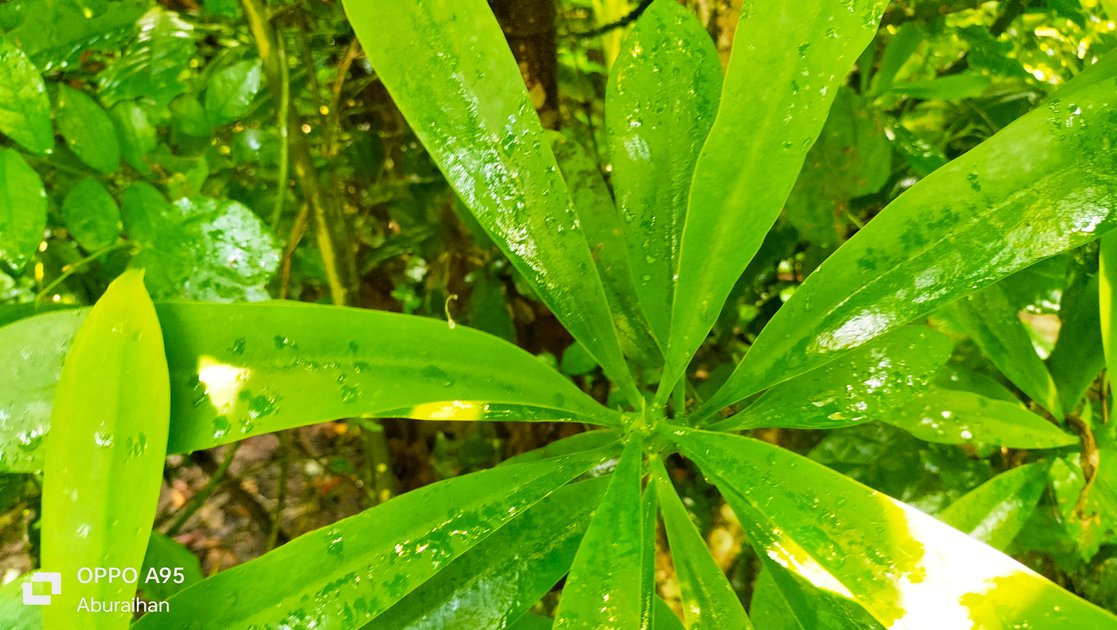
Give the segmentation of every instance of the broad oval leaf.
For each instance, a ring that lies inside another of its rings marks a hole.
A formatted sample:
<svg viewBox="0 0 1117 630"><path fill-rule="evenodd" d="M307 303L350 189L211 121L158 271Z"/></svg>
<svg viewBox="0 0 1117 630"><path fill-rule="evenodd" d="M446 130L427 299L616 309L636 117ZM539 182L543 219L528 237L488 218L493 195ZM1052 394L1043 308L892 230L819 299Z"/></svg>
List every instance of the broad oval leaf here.
<svg viewBox="0 0 1117 630"><path fill-rule="evenodd" d="M147 270L147 284L157 298L182 298L213 301L259 301L269 299L266 285L274 275L280 263L280 249L272 233L252 210L236 201L199 196L168 202L158 190L143 182L134 184L123 193L121 213L129 238L140 247L131 265Z"/></svg>
<svg viewBox="0 0 1117 630"><path fill-rule="evenodd" d="M252 102L260 88L262 80L262 71L261 62L257 60L246 60L223 69L214 74L210 81L205 94L205 110L212 124L219 125L231 122L244 115L251 109Z"/></svg>
<svg viewBox="0 0 1117 630"><path fill-rule="evenodd" d="M61 71L79 62L82 54L88 52L113 52L119 50L137 30L137 21L151 5L143 0L113 0L112 9L99 16L89 17L76 2L39 2L29 3L35 8L25 12L24 20L18 27L9 32L8 36L22 48L35 63L45 71Z"/></svg>
<svg viewBox="0 0 1117 630"><path fill-rule="evenodd" d="M42 565L45 570L61 573L64 587L43 613L46 628L127 628L131 613L79 610L79 602L86 598L103 601L130 600L137 586L123 580L82 583L78 578L79 569L89 567L139 568L143 560L157 505L166 450L170 409L168 369L158 317L143 284L141 271L128 271L113 282L89 313L70 347L54 396L51 424L59 429L46 438L42 509Z"/></svg>
<svg viewBox="0 0 1117 630"><path fill-rule="evenodd" d="M51 106L42 77L38 69L22 50L6 38L0 35L0 132L18 143L33 153L42 154L54 147L54 134L51 119Z"/></svg>
<svg viewBox="0 0 1117 630"><path fill-rule="evenodd" d="M0 148L0 259L17 268L22 268L31 259L43 238L47 217L47 197L42 181L37 173L26 163L18 152L12 149Z"/></svg>
<svg viewBox="0 0 1117 630"><path fill-rule="evenodd" d="M624 227L630 265L642 308L658 340L667 341L679 245L695 163L716 115L722 80L721 63L711 38L691 11L673 0L656 0L644 11L629 34L611 72L606 97L606 125L611 151L612 178Z"/></svg>
<svg viewBox="0 0 1117 630"><path fill-rule="evenodd" d="M1048 466L1040 461L1015 468L997 476L961 497L937 516L940 520L997 549L1004 550L1024 525L1033 512L1047 486Z"/></svg>
<svg viewBox="0 0 1117 630"><path fill-rule="evenodd" d="M144 175L150 175L152 170L146 159L147 154L154 150L158 143L158 137L157 132L147 113L141 105L134 101L123 101L112 107L109 112L121 140L120 144L123 158L128 164Z"/></svg>
<svg viewBox="0 0 1117 630"><path fill-rule="evenodd" d="M119 59L99 74L98 79L102 101L110 107L120 101L143 98L152 101L165 107L173 98L186 90L190 60L198 52L192 25L175 13L155 5L137 21L138 32L136 38L124 48Z"/></svg>
<svg viewBox="0 0 1117 630"><path fill-rule="evenodd" d="M1117 119L1114 112L1112 80L1077 90L1065 101L1055 99L1016 121L995 136L913 186L891 204L810 275L762 332L723 389L707 403L712 408L730 404L766 387L824 363L880 335L1035 262L1093 240L1117 226L1117 164L1112 142Z"/></svg>
<svg viewBox="0 0 1117 630"><path fill-rule="evenodd" d="M143 617L132 627L138 630L172 627L184 630L261 627L326 628L359 628L387 610L455 560L502 529L567 482L603 460L608 454L597 452L541 462L497 468L443 481L399 496L376 507L300 537L270 553L195 584L168 600L171 611Z"/></svg>
<svg viewBox="0 0 1117 630"><path fill-rule="evenodd" d="M623 358L613 319L580 222L504 35L484 0L432 0L420 3L400 3L393 0L351 0L345 3L346 12L374 69L415 132L466 206L565 326L586 347L614 382L619 384L630 405L641 399Z"/></svg>
<svg viewBox="0 0 1117 630"><path fill-rule="evenodd" d="M765 427L820 429L848 426L878 419L926 387L950 356L952 345L946 336L930 328L913 326L900 329L839 359L771 388L742 412L710 428L723 431Z"/></svg>
<svg viewBox="0 0 1117 630"><path fill-rule="evenodd" d="M642 568L644 544L643 513L641 506L641 481L643 477L643 453L641 440L634 438L625 448L605 493L578 549L555 616L554 629L598 627L621 628L642 628Z"/></svg>
<svg viewBox="0 0 1117 630"><path fill-rule="evenodd" d="M530 354L502 340L460 325L451 330L445 322L383 312L274 301L262 304L169 303L157 307L167 343L173 416L169 452L198 451L264 433L345 417L404 417L435 420L564 420L619 425L618 415L602 406ZM9 384L0 393L0 470L29 471L41 467L41 441L47 431L54 386L66 351L87 310L81 309L31 317L0 329L0 350L24 360L5 363Z"/></svg>
<svg viewBox="0 0 1117 630"><path fill-rule="evenodd" d="M934 389L919 393L907 402L879 419L902 429L925 441L948 444L963 444L970 443L1027 449L1054 448L1076 444L1078 438L1063 431L1054 424L1015 403L987 398L970 392Z"/></svg>
<svg viewBox="0 0 1117 630"><path fill-rule="evenodd" d="M400 628L439 630L446 628L500 628L519 618L557 583L569 569L587 526L606 486L606 478L602 477L581 482L559 489L446 567L387 611L365 626L362 630L396 630Z"/></svg>
<svg viewBox="0 0 1117 630"><path fill-rule="evenodd" d="M59 130L70 149L83 162L94 169L103 173L111 173L120 169L121 153L116 129L112 120L104 108L84 92L60 84L57 102L57 121Z"/></svg>
<svg viewBox="0 0 1117 630"><path fill-rule="evenodd" d="M750 629L752 625L745 613L737 596L725 575L714 561L707 544L690 518L681 500L668 479L666 471L660 467L656 476L656 485L660 498L660 511L662 515L673 562L682 594L682 606L687 628L716 630L721 628Z"/></svg>
<svg viewBox="0 0 1117 630"><path fill-rule="evenodd" d="M115 242L121 234L122 226L119 207L104 185L94 178L84 178L72 187L63 200L61 211L64 223L74 238L85 250L94 251L103 248Z"/></svg>
<svg viewBox="0 0 1117 630"><path fill-rule="evenodd" d="M1029 627L1112 627L1117 618L1064 590L1009 557L911 507L868 488L799 455L750 438L679 429L676 440L684 455L696 462L721 491L738 516L757 553L797 573L814 586L859 603L886 627L968 628Z"/></svg>
<svg viewBox="0 0 1117 630"><path fill-rule="evenodd" d="M806 155L823 127L831 104L855 59L872 39L886 3L881 0L849 0L839 7L829 3L753 2L743 7L717 118L696 164L681 245L665 370L658 397L663 403L683 373L689 360L706 337L736 281L760 247L793 187Z"/></svg>

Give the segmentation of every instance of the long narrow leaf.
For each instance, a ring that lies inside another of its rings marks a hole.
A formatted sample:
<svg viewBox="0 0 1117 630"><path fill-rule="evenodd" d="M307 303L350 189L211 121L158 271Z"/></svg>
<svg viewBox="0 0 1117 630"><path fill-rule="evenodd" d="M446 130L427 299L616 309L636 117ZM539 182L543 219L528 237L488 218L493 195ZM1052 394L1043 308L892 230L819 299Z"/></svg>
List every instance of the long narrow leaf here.
<svg viewBox="0 0 1117 630"><path fill-rule="evenodd" d="M1048 466L1038 462L1016 468L995 477L958 499L939 515L940 520L997 549L1004 550L1024 525L1035 509L1047 485Z"/></svg>
<svg viewBox="0 0 1117 630"><path fill-rule="evenodd" d="M821 465L773 445L748 438L685 430L676 443L716 484L739 517L757 553L795 572L817 587L859 603L886 627L952 628L957 627L1112 627L1117 618L1064 590L1005 555L911 507L865 487Z"/></svg>
<svg viewBox="0 0 1117 630"><path fill-rule="evenodd" d="M843 3L753 2L743 7L725 82L721 107L695 169L681 247L666 364L658 397L664 401L714 323L735 282L759 248L792 189L806 155L820 133L838 88L856 58L872 39L886 3L881 0L851 0ZM796 54L788 54L789 47L796 47Z"/></svg>
<svg viewBox="0 0 1117 630"><path fill-rule="evenodd" d="M575 204L612 310L622 346L626 354L644 364L659 365L662 360L662 351L644 316L628 259L622 220L597 162L580 144L555 133L552 137L552 147Z"/></svg>
<svg viewBox="0 0 1117 630"><path fill-rule="evenodd" d="M635 439L626 446L605 494L583 539L566 582L555 620L554 629L598 627L625 628L641 628L643 535L641 500L641 481L643 474L643 453L640 439Z"/></svg>
<svg viewBox="0 0 1117 630"><path fill-rule="evenodd" d="M656 476L656 486L659 490L660 506L675 569L682 593L683 609L687 628L716 630L722 628L748 629L753 628L732 587L714 560L706 543L690 518L681 500L668 480L666 472L660 467Z"/></svg>
<svg viewBox="0 0 1117 630"><path fill-rule="evenodd" d="M919 392L906 403L884 415L881 420L910 432L914 436L929 442L948 444L965 444L970 443L1029 449L1053 448L1075 444L1079 439L1065 432L1051 422L1015 403L987 398L970 392L933 388L925 392Z"/></svg>
<svg viewBox="0 0 1117 630"><path fill-rule="evenodd" d="M571 333L584 344L633 404L640 398L623 358L616 329L579 220L517 66L498 23L484 0L426 0L403 3L393 0L347 0L344 7L376 74L463 202Z"/></svg>
<svg viewBox="0 0 1117 630"><path fill-rule="evenodd" d="M1027 331L1017 315L1017 310L1007 297L999 285L994 285L958 301L949 308L949 315L967 332L989 360L1014 384L1058 418L1062 418L1062 410L1054 382L1046 367L1035 350Z"/></svg>
<svg viewBox="0 0 1117 630"><path fill-rule="evenodd" d="M606 98L606 126L610 141L613 180L624 225L629 258L641 304L656 335L663 344L667 341L679 245L695 163L716 115L722 80L721 64L710 36L691 12L674 0L656 0L645 10L630 33L611 72Z"/></svg>
<svg viewBox="0 0 1117 630"><path fill-rule="evenodd" d="M807 278L788 303L771 320L722 390L709 401L710 408L721 407L824 363L876 337L1042 259L1084 244L1117 227L1117 157L1112 145L1115 129L1112 81L1077 89L1067 100L1054 99L1005 128L989 140L925 178L891 204Z"/></svg>
<svg viewBox="0 0 1117 630"><path fill-rule="evenodd" d="M59 428L47 438L42 506L42 565L45 570L60 573L64 587L43 611L45 628L126 628L132 616L126 612L101 612L79 607L83 600L111 602L132 599L137 583L119 579L84 582L78 578L80 568L138 568L142 565L157 506L167 442L170 407L167 363L163 347L163 338L153 304L144 287L142 272L128 271L113 282L90 312L67 355L55 395L51 424Z"/></svg>
<svg viewBox="0 0 1117 630"><path fill-rule="evenodd" d="M534 357L498 338L461 326L451 329L445 322L384 312L280 302L257 304L171 303L156 307L166 338L171 377L172 422L169 452L188 452L292 427L346 417L401 417L436 420L570 420L616 425L616 416ZM5 355L20 358L0 368L11 378L0 396L0 461L0 470L29 471L41 467L41 441L49 426L50 405L61 361L87 309L47 314L22 320L0 330L0 347Z"/></svg>
<svg viewBox="0 0 1117 630"><path fill-rule="evenodd" d="M387 611L365 626L362 630L396 630L400 628L440 630L446 628L500 628L519 618L569 570L581 539L606 485L606 478L596 478L560 489L459 558Z"/></svg>
<svg viewBox="0 0 1117 630"><path fill-rule="evenodd" d="M929 328L912 326L900 329L839 359L773 387L742 412L711 427L723 431L763 427L778 427L814 429L844 427L879 419L925 388L949 357L952 347L947 337Z"/></svg>
<svg viewBox="0 0 1117 630"><path fill-rule="evenodd" d="M303 536L263 556L198 583L168 600L170 611L144 617L132 627L138 630L172 627L191 628L246 628L250 627L357 628L383 613L464 553L491 536L561 486L603 459L603 451L543 462L498 468L440 482L403 495L362 513Z"/></svg>

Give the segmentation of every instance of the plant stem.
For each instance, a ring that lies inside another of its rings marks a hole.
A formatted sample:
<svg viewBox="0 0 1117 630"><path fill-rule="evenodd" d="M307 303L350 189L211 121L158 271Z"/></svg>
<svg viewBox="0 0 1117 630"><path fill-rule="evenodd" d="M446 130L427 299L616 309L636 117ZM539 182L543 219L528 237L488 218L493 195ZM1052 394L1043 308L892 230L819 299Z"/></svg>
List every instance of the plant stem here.
<svg viewBox="0 0 1117 630"><path fill-rule="evenodd" d="M165 532L166 536L174 536L212 494L226 474L242 442L236 442L230 445L222 462L219 467L213 474L205 487L191 498L190 504L179 516Z"/></svg>
<svg viewBox="0 0 1117 630"><path fill-rule="evenodd" d="M121 241L105 247L104 247L73 263L65 265L62 269L62 273L36 294L34 301L38 302L53 291L58 286L81 268L104 255L120 249L131 247L133 244L126 241Z"/></svg>
<svg viewBox="0 0 1117 630"><path fill-rule="evenodd" d="M289 462L291 455L291 437L289 432L283 431L277 435L280 444L279 453L279 474L276 506L272 515L271 524L268 536L266 549L270 550L276 547L280 530L280 526L288 488Z"/></svg>
<svg viewBox="0 0 1117 630"><path fill-rule="evenodd" d="M350 303L356 284L355 260L349 251L344 234L342 218L337 208L328 201L328 195L322 190L309 146L294 108L288 107L286 126L296 130L288 135L288 146L296 177L305 199L314 215L316 239L322 258L332 300L335 305L345 305ZM266 9L261 0L242 0L249 26L257 45L269 86L277 103L283 103L282 91L285 57L279 58L280 43L266 16Z"/></svg>

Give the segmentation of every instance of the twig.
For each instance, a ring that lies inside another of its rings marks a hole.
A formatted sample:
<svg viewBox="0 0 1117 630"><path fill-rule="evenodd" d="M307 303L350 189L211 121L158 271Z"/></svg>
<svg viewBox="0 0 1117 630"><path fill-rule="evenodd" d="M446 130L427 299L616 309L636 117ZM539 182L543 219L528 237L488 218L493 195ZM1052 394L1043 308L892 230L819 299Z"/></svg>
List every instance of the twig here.
<svg viewBox="0 0 1117 630"><path fill-rule="evenodd" d="M62 273L36 294L34 301L38 302L53 291L55 288L84 266L106 254L133 246L132 242L122 241L102 248L75 262L65 265L62 269Z"/></svg>
<svg viewBox="0 0 1117 630"><path fill-rule="evenodd" d="M280 456L279 463L280 470L279 475L276 506L271 516L271 526L268 536L266 549L270 550L276 547L280 531L283 510L285 505L288 487L289 461L291 454L291 437L289 432L284 431L278 434Z"/></svg>
<svg viewBox="0 0 1117 630"><path fill-rule="evenodd" d="M1091 491L1097 479L1100 460L1100 455L1094 435L1088 424L1073 414L1068 414L1066 418L1068 423L1077 431L1082 440L1082 450L1080 454L1080 464L1085 477L1085 481L1075 506L1075 512L1082 521L1091 518L1086 515L1086 505Z"/></svg>
<svg viewBox="0 0 1117 630"><path fill-rule="evenodd" d="M211 476L205 487L191 498L190 503L185 510L181 511L178 517L164 533L168 536L174 536L182 527L197 511L209 496L215 491L227 472L242 442L236 442L229 447L221 464Z"/></svg>
<svg viewBox="0 0 1117 630"><path fill-rule="evenodd" d="M315 232L332 300L336 306L349 304L355 288L355 261L347 246L340 214L334 206L327 201L327 196L321 187L308 143L303 133L297 131L288 136L288 144L297 180L315 219ZM251 31L256 42L270 89L277 101L281 101L282 69L277 52L279 46L277 36L266 18L262 0L242 0ZM292 107L288 113L287 126L294 128L299 127L296 113Z"/></svg>
<svg viewBox="0 0 1117 630"><path fill-rule="evenodd" d="M585 31L572 31L571 35L576 38L589 38L601 36L613 30L625 27L637 20L648 7L652 4L653 0L641 0L640 4L627 14L619 19L615 21L591 30Z"/></svg>

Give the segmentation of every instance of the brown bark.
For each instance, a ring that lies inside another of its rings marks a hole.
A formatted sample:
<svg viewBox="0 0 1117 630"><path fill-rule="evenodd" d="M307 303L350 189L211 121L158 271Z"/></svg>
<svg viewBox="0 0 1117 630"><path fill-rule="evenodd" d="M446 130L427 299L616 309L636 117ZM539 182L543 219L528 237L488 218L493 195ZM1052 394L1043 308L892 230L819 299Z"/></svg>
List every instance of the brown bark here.
<svg viewBox="0 0 1117 630"><path fill-rule="evenodd" d="M556 128L559 123L557 72L557 53L555 35L556 10L554 0L489 0L490 5L502 28L523 75L534 105L545 127Z"/></svg>

